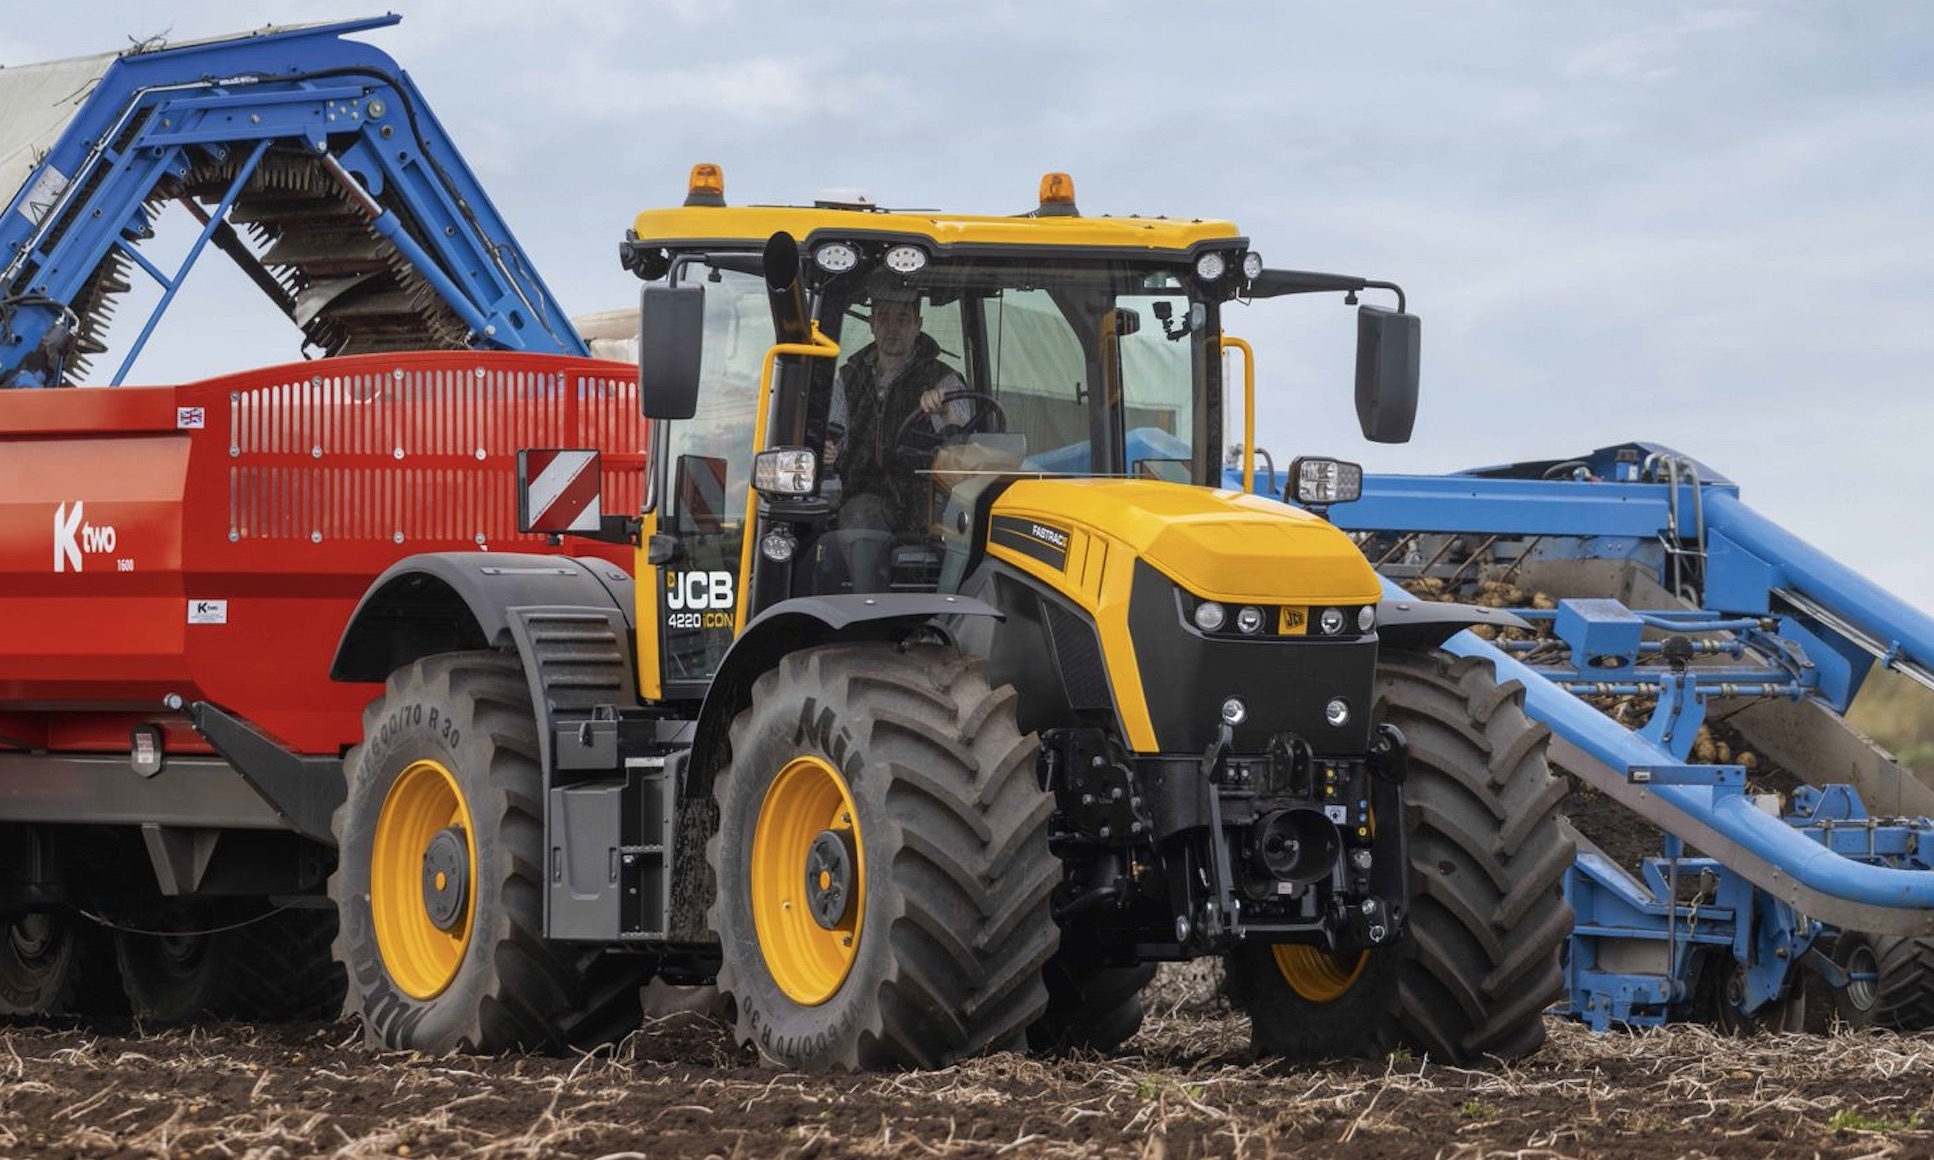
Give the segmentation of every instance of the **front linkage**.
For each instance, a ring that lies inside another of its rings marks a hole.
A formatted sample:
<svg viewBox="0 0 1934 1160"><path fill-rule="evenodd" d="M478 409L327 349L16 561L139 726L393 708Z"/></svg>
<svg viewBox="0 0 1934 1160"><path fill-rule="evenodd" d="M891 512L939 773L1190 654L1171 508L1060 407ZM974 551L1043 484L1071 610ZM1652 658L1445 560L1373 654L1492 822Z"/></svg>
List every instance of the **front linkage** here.
<svg viewBox="0 0 1934 1160"><path fill-rule="evenodd" d="M1057 922L1095 933L1117 957L1172 960L1224 953L1243 941L1309 944L1334 954L1375 949L1401 940L1407 901L1403 826L1378 822L1401 819L1408 746L1395 726L1379 726L1364 757L1321 758L1293 733L1276 734L1261 753L1230 753L1234 722L1225 720L1203 755L1132 755L1107 730L1066 727L1043 732L1038 774L1058 806L1050 822L1050 846L1065 868L1053 902Z"/></svg>

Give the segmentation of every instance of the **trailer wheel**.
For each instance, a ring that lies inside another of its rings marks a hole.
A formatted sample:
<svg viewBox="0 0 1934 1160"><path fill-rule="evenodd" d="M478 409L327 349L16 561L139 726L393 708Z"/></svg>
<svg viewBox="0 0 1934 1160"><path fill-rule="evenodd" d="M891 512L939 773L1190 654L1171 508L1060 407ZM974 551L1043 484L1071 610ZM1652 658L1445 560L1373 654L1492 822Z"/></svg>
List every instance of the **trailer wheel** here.
<svg viewBox="0 0 1934 1160"><path fill-rule="evenodd" d="M334 952L348 970L348 1010L361 1018L371 1043L396 1049L487 1052L564 1045L593 1020L581 987L585 966L542 938L544 850L538 741L529 687L517 657L494 651L428 657L397 670L364 716L364 740L347 756L347 798L332 819L340 857L329 887L341 921Z"/></svg>
<svg viewBox="0 0 1934 1160"><path fill-rule="evenodd" d="M776 1063L801 1068L939 1067L980 1052L1020 1046L1048 1001L1041 973L1058 940L1047 902L1059 875L1045 838L1051 802L1035 782L1036 743L1015 728L1013 690L989 687L982 663L942 647L850 644L794 652L759 678L730 732L731 758L713 783L721 823L707 850L718 884L710 919L721 940L720 992L736 1013L736 1036Z"/></svg>
<svg viewBox="0 0 1934 1160"><path fill-rule="evenodd" d="M1706 961L1699 974L1698 985L1707 992L1697 1008L1720 1035L1743 1036L1764 1033L1799 1032L1805 1030L1807 1007L1804 980L1796 980L1785 996L1772 1000L1751 1013L1743 1009L1746 986L1746 966L1734 960L1729 950L1717 949L1705 953Z"/></svg>
<svg viewBox="0 0 1934 1160"><path fill-rule="evenodd" d="M1873 1026L1909 1033L1934 1029L1934 939L1843 932L1834 940L1833 960L1855 978L1846 989L1835 994L1836 1011L1854 1028Z"/></svg>
<svg viewBox="0 0 1934 1160"><path fill-rule="evenodd" d="M1153 979L1157 969L1154 962L1112 967L1099 961L1086 934L1077 928L1064 933L1061 947L1043 969L1049 1004L1044 1013L1028 1030L1028 1044L1032 1051L1051 1054L1075 1051L1092 1051L1107 1054L1116 1050L1139 1030L1145 1015L1140 992Z"/></svg>
<svg viewBox="0 0 1934 1160"><path fill-rule="evenodd" d="M122 982L135 1017L158 1023L179 1023L222 1013L219 1006L227 995L226 981L233 949L224 935L186 934L140 934L116 930L113 941Z"/></svg>
<svg viewBox="0 0 1934 1160"><path fill-rule="evenodd" d="M283 910L232 931L239 944L234 959L232 993L225 1007L227 1013L242 1019L278 1022L331 1020L342 1014L347 976L330 951L339 927L333 910L295 908Z"/></svg>
<svg viewBox="0 0 1934 1160"><path fill-rule="evenodd" d="M1228 993L1251 1016L1252 1047L1258 1054L1316 1058L1382 1053L1401 1045L1454 1065L1524 1056L1543 1044L1543 1010L1563 990L1559 956L1572 923L1559 886L1574 851L1556 810L1566 785L1551 774L1544 754L1548 730L1525 717L1521 686L1498 683L1488 663L1429 651L1394 650L1379 659L1375 716L1400 728L1410 744L1409 777L1403 788L1411 895L1403 940L1394 947L1337 956L1302 946L1245 946L1228 956Z"/></svg>
<svg viewBox="0 0 1934 1160"><path fill-rule="evenodd" d="M0 1016L80 1015L102 1013L126 1003L113 972L113 949L105 931L72 911L38 911L20 914L7 923L0 939Z"/></svg>

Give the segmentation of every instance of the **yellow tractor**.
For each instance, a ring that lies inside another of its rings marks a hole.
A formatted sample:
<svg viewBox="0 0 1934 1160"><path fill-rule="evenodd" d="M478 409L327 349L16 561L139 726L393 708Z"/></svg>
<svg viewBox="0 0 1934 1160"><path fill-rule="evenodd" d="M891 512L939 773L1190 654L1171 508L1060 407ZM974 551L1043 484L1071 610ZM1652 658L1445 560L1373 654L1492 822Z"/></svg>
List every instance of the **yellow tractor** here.
<svg viewBox="0 0 1934 1160"><path fill-rule="evenodd" d="M1562 793L1516 687L1435 647L1459 628L1507 614L1389 599L1351 539L1307 509L1352 498L1362 472L1336 459L1293 464L1290 503L1220 488L1228 415L1225 351L1243 352L1245 419L1253 410L1253 354L1228 331L1240 306L1285 294L1388 292L1398 308L1358 305L1356 403L1366 438L1405 441L1416 409L1419 324L1391 283L1268 268L1227 221L1080 215L1066 174L1043 178L1037 207L1016 217L885 211L852 192L795 207L729 205L716 167L696 167L684 205L640 214L620 253L642 280L639 403L654 427L643 511L603 512L592 452L532 447L519 472L524 528L636 543L635 580L602 561L481 554L414 557L379 581L350 627L336 676L390 682L349 762L334 882L353 1000L375 1039L395 1047L487 1049L586 1040L621 1029L640 979L716 985L741 1041L791 1068L936 1067L985 1050L1117 1048L1142 1022L1139 993L1158 963L1219 956L1258 1053L1313 1058L1407 1046L1448 1063L1515 1057L1539 1046L1571 915L1558 889L1573 852L1554 810Z"/></svg>

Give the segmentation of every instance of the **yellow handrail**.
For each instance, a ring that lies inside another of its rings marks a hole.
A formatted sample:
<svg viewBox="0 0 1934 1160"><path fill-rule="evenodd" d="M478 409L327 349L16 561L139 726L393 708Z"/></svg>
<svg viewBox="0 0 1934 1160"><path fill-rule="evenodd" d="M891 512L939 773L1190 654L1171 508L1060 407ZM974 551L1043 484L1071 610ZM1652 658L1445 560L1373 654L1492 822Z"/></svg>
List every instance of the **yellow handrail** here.
<svg viewBox="0 0 1934 1160"><path fill-rule="evenodd" d="M1240 350L1244 357L1244 437L1242 446L1243 452L1243 489L1246 495L1254 492L1255 435L1255 359L1252 346L1244 340L1224 334L1219 341L1223 351L1232 348Z"/></svg>

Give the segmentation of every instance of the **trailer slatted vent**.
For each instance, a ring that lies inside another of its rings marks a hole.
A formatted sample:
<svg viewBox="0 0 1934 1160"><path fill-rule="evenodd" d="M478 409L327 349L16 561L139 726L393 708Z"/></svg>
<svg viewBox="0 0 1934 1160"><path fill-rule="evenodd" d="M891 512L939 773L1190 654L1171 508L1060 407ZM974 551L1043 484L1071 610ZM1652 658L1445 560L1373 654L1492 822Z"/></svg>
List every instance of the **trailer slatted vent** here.
<svg viewBox="0 0 1934 1160"><path fill-rule="evenodd" d="M230 411L230 539L380 540L401 543L537 543L541 538L516 534L515 454L525 448L587 447L602 450L605 511L636 511L641 501L646 432L633 381L563 370L449 364L447 359L435 366L338 375L320 375L233 393Z"/></svg>

